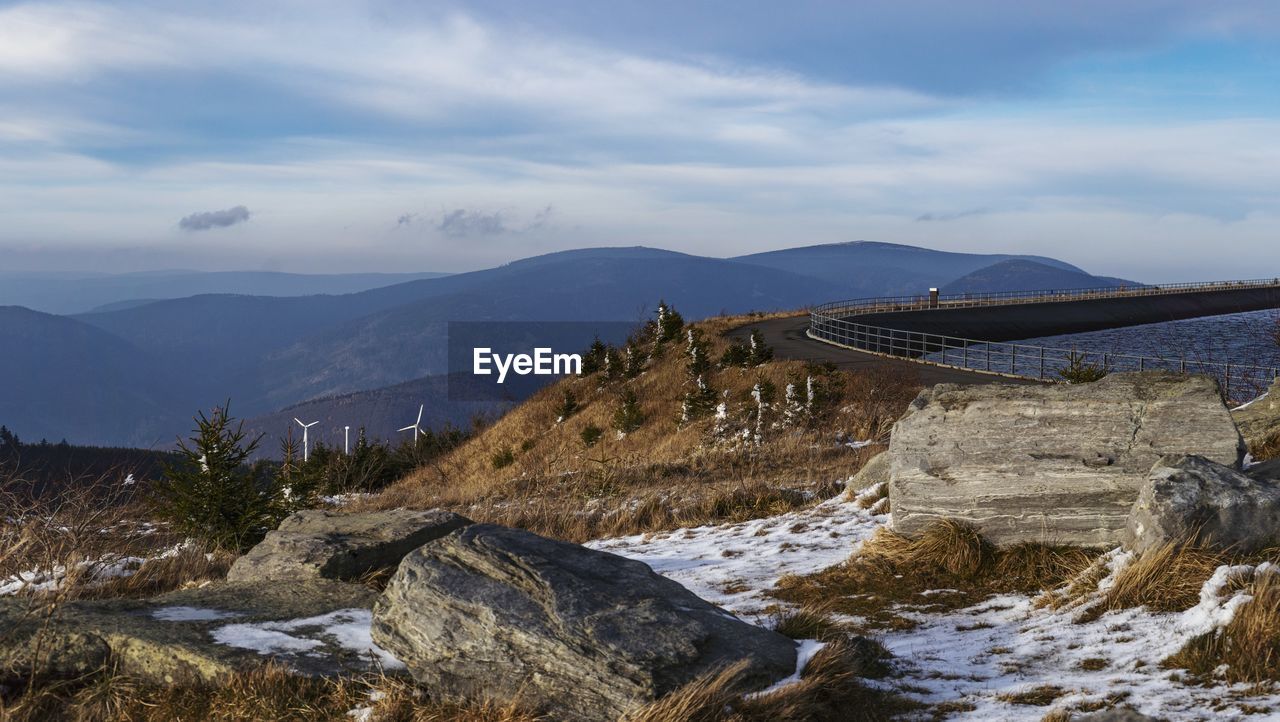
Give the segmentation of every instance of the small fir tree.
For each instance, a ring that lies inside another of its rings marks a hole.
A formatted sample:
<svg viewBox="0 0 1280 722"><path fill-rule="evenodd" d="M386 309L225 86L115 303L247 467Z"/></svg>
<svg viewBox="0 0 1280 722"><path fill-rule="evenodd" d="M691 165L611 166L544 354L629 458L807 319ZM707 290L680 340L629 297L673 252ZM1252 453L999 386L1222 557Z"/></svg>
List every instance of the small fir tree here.
<svg viewBox="0 0 1280 722"><path fill-rule="evenodd" d="M747 364L753 367L761 365L769 361L773 358L773 349L765 343L762 335L759 330L753 329L750 335L749 344L749 351L747 359Z"/></svg>
<svg viewBox="0 0 1280 722"><path fill-rule="evenodd" d="M694 388L687 393L682 403L681 422L686 423L708 416L716 409L718 398L717 392L707 384L702 377L697 377Z"/></svg>
<svg viewBox="0 0 1280 722"><path fill-rule="evenodd" d="M576 396L571 389L564 389L561 402L557 405L557 418L556 423L561 423L578 412L580 406Z"/></svg>
<svg viewBox="0 0 1280 722"><path fill-rule="evenodd" d="M261 437L247 441L242 422L234 426L228 404L215 409L207 416L201 411L195 419L197 426L189 440L178 440L180 461L174 465L165 464L163 477L152 486L154 508L157 515L169 522L177 532L201 541L211 548L241 552L260 540L281 518L278 503L278 488L272 483L255 477L246 463L258 447Z"/></svg>
<svg viewBox="0 0 1280 722"><path fill-rule="evenodd" d="M698 329L691 328L687 329L686 353L689 359L686 366L688 372L692 378L697 379L705 375L711 368L710 353L709 345Z"/></svg>
<svg viewBox="0 0 1280 722"><path fill-rule="evenodd" d="M600 371L604 368L607 352L607 347L597 336L582 357L581 371L582 375L589 375Z"/></svg>
<svg viewBox="0 0 1280 722"><path fill-rule="evenodd" d="M628 343L625 349L623 361L623 376L628 379L634 378L638 376L643 372L644 364L644 358L634 343Z"/></svg>
<svg viewBox="0 0 1280 722"><path fill-rule="evenodd" d="M628 434L640 428L645 419L640 407L634 390L628 388L623 392L613 418L613 428L621 434Z"/></svg>
<svg viewBox="0 0 1280 722"><path fill-rule="evenodd" d="M595 445L603 436L603 430L598 426L589 422L580 432L580 437L585 447L589 448Z"/></svg>
<svg viewBox="0 0 1280 722"><path fill-rule="evenodd" d="M657 310L657 340L659 344L676 340L680 335L684 327L684 319L676 310L668 305L664 301L660 301Z"/></svg>

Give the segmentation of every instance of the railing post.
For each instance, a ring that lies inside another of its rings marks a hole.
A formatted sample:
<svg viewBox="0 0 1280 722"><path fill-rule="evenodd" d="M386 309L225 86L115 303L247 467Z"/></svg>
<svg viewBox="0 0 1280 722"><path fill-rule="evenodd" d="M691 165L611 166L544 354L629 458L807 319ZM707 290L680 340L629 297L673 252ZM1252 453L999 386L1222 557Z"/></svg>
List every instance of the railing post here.
<svg viewBox="0 0 1280 722"><path fill-rule="evenodd" d="M1011 349L1010 372L1011 375L1017 375L1016 368L1016 346L1012 346Z"/></svg>
<svg viewBox="0 0 1280 722"><path fill-rule="evenodd" d="M1039 349L1039 379L1042 380L1044 379L1044 370L1045 372L1044 364L1045 356L1044 358L1045 350L1042 345Z"/></svg>

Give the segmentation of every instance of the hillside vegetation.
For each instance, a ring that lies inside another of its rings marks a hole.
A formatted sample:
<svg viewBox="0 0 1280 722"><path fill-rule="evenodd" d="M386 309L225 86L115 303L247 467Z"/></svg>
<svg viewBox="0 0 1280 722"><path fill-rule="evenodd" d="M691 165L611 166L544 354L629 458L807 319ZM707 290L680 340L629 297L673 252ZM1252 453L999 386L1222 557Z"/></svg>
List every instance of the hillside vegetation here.
<svg viewBox="0 0 1280 722"><path fill-rule="evenodd" d="M893 422L919 389L893 375L855 374L798 361L734 360L752 351L724 337L727 331L765 316L723 317L683 327L663 338L659 323L653 322L630 343L630 369L627 348L607 350L606 368L552 384L447 455L359 505L364 508L447 507L477 520L525 528L571 541L697 524L720 519L744 519L780 513L834 495L886 438Z"/></svg>

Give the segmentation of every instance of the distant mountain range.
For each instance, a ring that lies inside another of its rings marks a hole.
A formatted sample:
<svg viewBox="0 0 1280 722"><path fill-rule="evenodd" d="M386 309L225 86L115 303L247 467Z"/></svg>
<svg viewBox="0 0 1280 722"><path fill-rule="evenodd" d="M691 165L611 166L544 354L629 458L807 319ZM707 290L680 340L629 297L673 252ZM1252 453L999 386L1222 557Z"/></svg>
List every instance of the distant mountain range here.
<svg viewBox="0 0 1280 722"><path fill-rule="evenodd" d="M121 274L53 274L34 272L0 272L0 306L17 305L49 313L70 314L94 311L116 310L159 300L213 293L278 296L303 296L321 294L347 294L418 279L439 277L447 274L430 272L398 274L376 273L341 274L297 274L263 271L215 272L181 271L152 271Z"/></svg>
<svg viewBox="0 0 1280 722"><path fill-rule="evenodd" d="M138 303L136 298L96 298L112 307L65 317L14 307L0 308L0 335L7 351L0 353L0 421L27 438L67 439L76 443L164 446L189 429L193 412L233 399L233 411L261 430L283 435L294 414L323 419L332 429L364 425L380 436L411 421L419 403L429 403L429 421L463 423L482 406L447 401L439 375L446 372L446 331L450 321L642 321L651 317L658 300L667 300L691 320L718 314L791 309L842 298L922 292L931 286L969 291L1117 284L1060 261L1041 257L952 253L886 243L858 242L789 249L726 259L702 257L646 247L581 249L528 258L491 269L427 278L391 277L388 285L336 293L335 284L373 284L374 277L327 276L322 279L270 273L280 284L264 293L210 293ZM269 283L262 274L226 274L226 281ZM324 294L296 295L310 283L327 289ZM69 280L52 277L47 298ZM154 287L174 289L172 275ZM26 279L29 295L39 279Z"/></svg>

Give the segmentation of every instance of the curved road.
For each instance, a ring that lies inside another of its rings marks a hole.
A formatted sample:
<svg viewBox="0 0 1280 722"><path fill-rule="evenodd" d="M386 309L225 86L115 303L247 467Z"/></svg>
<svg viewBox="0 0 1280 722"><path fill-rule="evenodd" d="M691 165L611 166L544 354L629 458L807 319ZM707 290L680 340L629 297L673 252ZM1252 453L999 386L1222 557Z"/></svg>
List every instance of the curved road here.
<svg viewBox="0 0 1280 722"><path fill-rule="evenodd" d="M913 378L923 387L941 383L976 384L1002 383L1021 384L1038 384L1044 382L932 365L888 357L831 345L808 338L805 334L810 322L807 315L779 318L749 323L729 331L727 336L746 342L752 329L758 329L768 345L773 346L775 358L831 363L844 370L884 369Z"/></svg>

